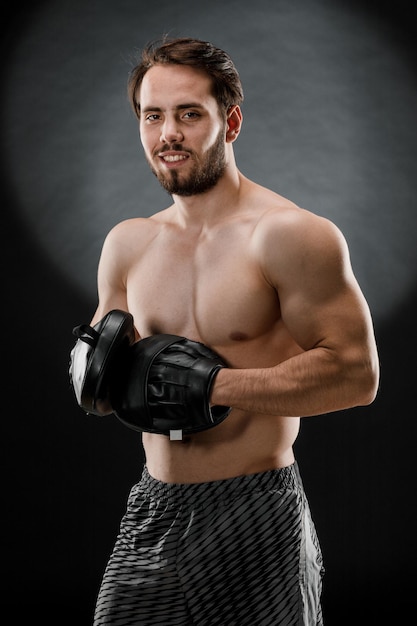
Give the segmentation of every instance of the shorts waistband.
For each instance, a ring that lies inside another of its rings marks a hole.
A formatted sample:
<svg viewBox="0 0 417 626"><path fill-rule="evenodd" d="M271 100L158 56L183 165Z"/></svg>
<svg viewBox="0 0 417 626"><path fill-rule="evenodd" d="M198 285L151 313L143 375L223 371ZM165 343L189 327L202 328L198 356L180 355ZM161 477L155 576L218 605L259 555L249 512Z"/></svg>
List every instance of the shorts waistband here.
<svg viewBox="0 0 417 626"><path fill-rule="evenodd" d="M153 478L145 465L138 486L142 492L153 498L162 499L186 499L202 497L206 498L209 491L211 498L215 497L236 496L239 492L254 491L276 491L280 489L298 489L301 483L297 463L295 462L288 466L263 472L224 479L199 483L166 483Z"/></svg>

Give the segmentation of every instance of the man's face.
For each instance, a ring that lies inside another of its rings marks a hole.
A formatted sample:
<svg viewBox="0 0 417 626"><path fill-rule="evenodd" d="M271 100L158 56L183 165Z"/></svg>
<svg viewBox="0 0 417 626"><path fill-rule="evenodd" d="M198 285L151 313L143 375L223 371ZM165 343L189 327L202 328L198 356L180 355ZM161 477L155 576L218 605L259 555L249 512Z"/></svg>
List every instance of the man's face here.
<svg viewBox="0 0 417 626"><path fill-rule="evenodd" d="M214 187L223 174L226 166L225 151L225 140L226 124L221 118L216 100L211 94L211 83L209 78L202 72L186 66L168 65L152 67L145 75L140 90L140 135L145 154L152 171L166 191L171 195L188 196L202 193Z"/></svg>

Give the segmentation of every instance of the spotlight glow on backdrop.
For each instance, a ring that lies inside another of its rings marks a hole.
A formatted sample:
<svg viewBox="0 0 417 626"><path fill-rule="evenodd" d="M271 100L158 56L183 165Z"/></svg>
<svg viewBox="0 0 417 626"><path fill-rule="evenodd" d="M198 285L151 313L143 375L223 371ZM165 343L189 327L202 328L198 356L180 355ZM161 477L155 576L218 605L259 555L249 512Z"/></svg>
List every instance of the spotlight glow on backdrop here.
<svg viewBox="0 0 417 626"><path fill-rule="evenodd" d="M230 53L240 71L245 91L243 130L235 146L241 172L309 209L330 218L342 229L349 243L354 269L377 321L390 315L415 284L417 261L416 231L417 134L415 120L417 97L415 69L384 21L341 3L321 0L236 2L213 1L194 5L162 1L152 6L131 0L87 3L77 0L44 3L16 39L6 78L3 107L3 157L22 218L50 259L60 270L65 280L75 284L84 295L95 297L96 268L103 239L110 228L123 218L148 215L167 206L171 200L161 189L144 162L136 122L126 100L126 79L136 49L165 32L210 40Z"/></svg>

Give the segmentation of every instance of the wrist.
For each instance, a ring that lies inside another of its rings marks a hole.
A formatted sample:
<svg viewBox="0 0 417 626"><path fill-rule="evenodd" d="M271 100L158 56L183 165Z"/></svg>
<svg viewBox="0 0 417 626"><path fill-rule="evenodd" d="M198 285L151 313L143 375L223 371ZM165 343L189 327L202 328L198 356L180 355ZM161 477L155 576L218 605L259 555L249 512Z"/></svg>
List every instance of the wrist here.
<svg viewBox="0 0 417 626"><path fill-rule="evenodd" d="M215 377L211 388L210 399L210 405L225 405L225 395L226 381L228 376L229 368L223 367L218 370ZM226 402L226 406L230 403Z"/></svg>

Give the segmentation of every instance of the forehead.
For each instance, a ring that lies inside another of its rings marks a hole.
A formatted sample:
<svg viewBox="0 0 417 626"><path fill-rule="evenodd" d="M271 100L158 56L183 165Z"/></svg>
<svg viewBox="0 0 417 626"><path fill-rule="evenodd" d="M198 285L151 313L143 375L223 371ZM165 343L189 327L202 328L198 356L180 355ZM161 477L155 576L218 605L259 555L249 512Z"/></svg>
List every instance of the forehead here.
<svg viewBox="0 0 417 626"><path fill-rule="evenodd" d="M139 92L136 97L141 109L154 106L168 108L184 102L197 102L204 106L213 106L216 102L212 92L212 85L211 78L204 72L189 66L175 65L157 65L149 69L144 76Z"/></svg>

